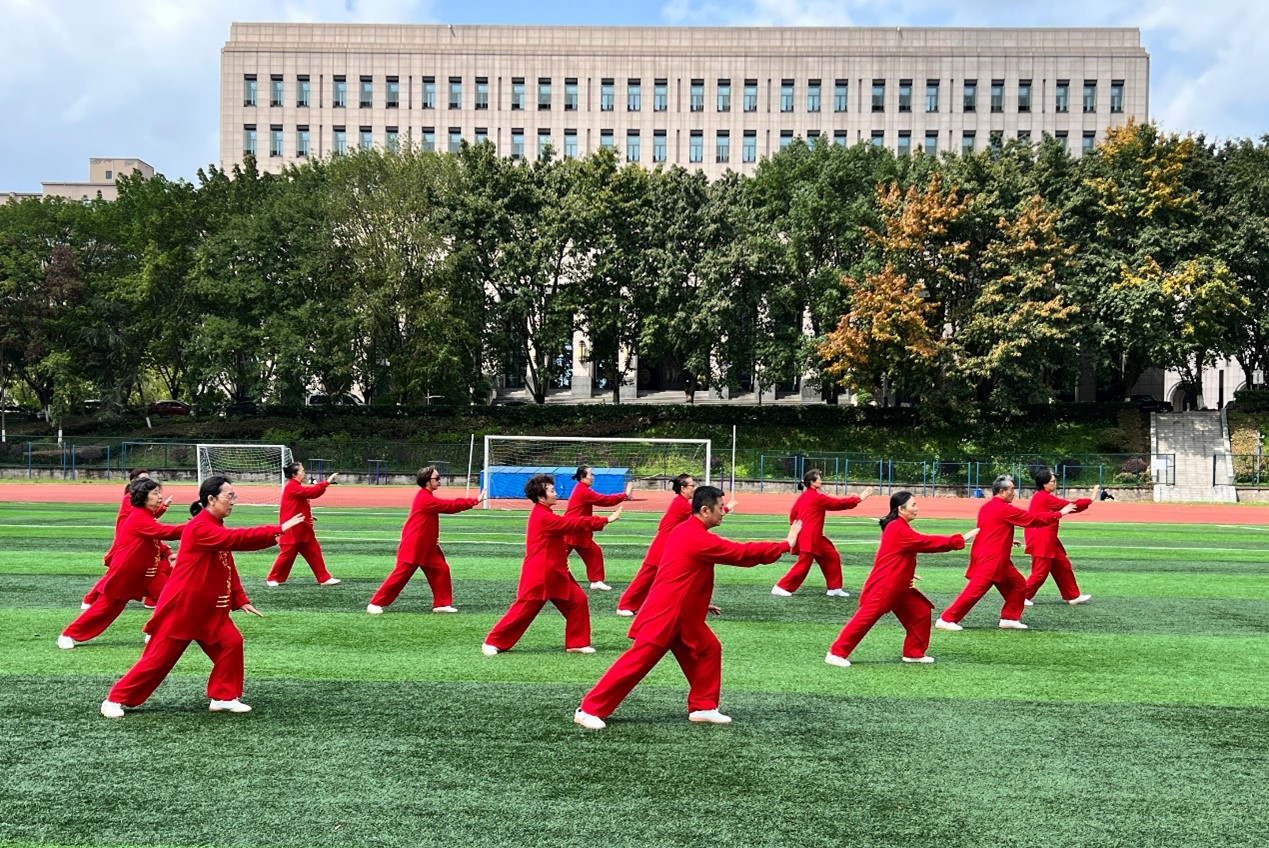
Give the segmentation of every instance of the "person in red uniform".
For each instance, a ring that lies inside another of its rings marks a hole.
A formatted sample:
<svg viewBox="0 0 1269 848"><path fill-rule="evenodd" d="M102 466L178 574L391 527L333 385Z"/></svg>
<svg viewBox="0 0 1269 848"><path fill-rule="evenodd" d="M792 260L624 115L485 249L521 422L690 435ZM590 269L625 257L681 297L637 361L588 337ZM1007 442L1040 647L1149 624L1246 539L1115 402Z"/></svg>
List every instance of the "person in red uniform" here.
<svg viewBox="0 0 1269 848"><path fill-rule="evenodd" d="M679 474L672 483L671 487L675 495L659 522L655 536L636 575L618 601L617 612L618 616L633 616L642 605L655 578L667 535L671 530L691 517L691 502L696 486L694 478L688 474ZM724 507L724 511L730 513L735 507L736 502L733 497Z"/></svg>
<svg viewBox="0 0 1269 848"><path fill-rule="evenodd" d="M932 603L914 585L922 578L915 573L917 553L936 553L962 549L979 531L975 528L966 533L947 536L923 535L912 528L911 523L918 515L918 504L911 492L901 491L890 496L890 512L881 519L882 537L872 570L860 593L858 610L846 624L826 655L825 662L831 665L850 667L849 655L874 625L890 611L907 630L900 659L907 663L933 663L934 659L926 654L930 640Z"/></svg>
<svg viewBox="0 0 1269 848"><path fill-rule="evenodd" d="M94 638L106 630L121 614L129 601L158 596L168 577L159 567L166 563L168 547L160 540L172 540L180 536L185 525L163 525L155 517L163 511L164 500L160 484L147 478L141 478L131 485L130 512L117 529L115 539L107 556L111 566L100 583L100 593L90 608L70 623L57 640L58 648L68 649Z"/></svg>
<svg viewBox="0 0 1269 848"><path fill-rule="evenodd" d="M1025 605L1030 606L1038 590L1051 573L1063 600L1072 605L1083 604L1092 599L1092 595L1081 593L1069 558L1059 538L1057 525L1047 525L1039 527L1030 527L1024 530L1025 552L1032 557L1032 568L1025 587ZM1036 492L1028 503L1028 513L1041 514L1060 510L1070 503L1074 503L1076 513L1085 511L1100 495L1100 486L1094 487L1092 497L1068 501L1054 495L1058 480L1050 469L1041 469L1035 473Z"/></svg>
<svg viewBox="0 0 1269 848"><path fill-rule="evenodd" d="M587 597L568 570L566 536L584 528L593 533L621 517L621 505L607 517L574 517L557 515L551 507L559 501L552 476L539 473L526 482L525 495L533 504L527 523L525 555L515 601L486 637L481 649L486 656L493 656L514 647L549 599L565 617L565 648L567 652L588 654L596 652L590 644L590 623Z"/></svg>
<svg viewBox="0 0 1269 848"><path fill-rule="evenodd" d="M784 541L736 543L709 532L723 523L723 491L711 486L698 486L692 498L692 517L669 532L654 583L647 599L628 631L635 643L621 655L582 700L573 721L589 729L604 729L606 718L669 651L673 653L689 683L687 705L689 721L724 725L732 719L719 711L722 651L720 642L706 623L707 613L721 611L710 603L716 564L748 567L775 562L795 544L804 525L795 519Z"/></svg>
<svg viewBox="0 0 1269 848"><path fill-rule="evenodd" d="M144 468L134 468L129 473L129 481L125 486L123 498L116 518L115 533L116 537L124 521L134 509L130 499L131 487L137 480L150 479L150 471ZM81 602L81 610L87 610L98 598L106 578L104 574ZM159 567L163 577L170 575L173 557L170 548L163 544L164 557ZM158 511L152 515L156 518L161 517L173 499L169 496L162 501ZM145 606L153 608L158 594L148 594L142 599ZM109 551L102 562L109 568Z"/></svg>
<svg viewBox="0 0 1269 848"><path fill-rule="evenodd" d="M458 611L452 605L452 586L449 566L439 545L439 514L453 514L472 509L486 499L482 491L477 499L466 498L444 499L436 497L434 493L440 486L441 476L433 465L419 469L416 480L419 487L403 529L397 555L396 566L371 599L366 609L368 614L380 614L395 601L417 569L422 570L433 593L433 613L453 613Z"/></svg>
<svg viewBox="0 0 1269 848"><path fill-rule="evenodd" d="M225 528L224 521L232 511L236 496L229 478L217 474L204 480L199 489L199 500L191 505L191 518L182 532L176 566L145 629L150 638L138 662L113 686L101 707L103 717L122 718L125 708L140 706L156 689L194 640L213 662L207 689L211 712L249 713L251 707L241 702L244 672L242 636L229 617L231 609L261 616L244 592L231 552L265 549L274 545L281 534L304 519L297 514L281 525L236 529Z"/></svg>
<svg viewBox="0 0 1269 848"><path fill-rule="evenodd" d="M568 499L565 516L569 518L592 518L594 507L614 507L629 499L633 489L633 482L628 483L624 493L611 495L601 495L593 491L594 475L590 466L579 466L572 478L577 481ZM605 582L605 567L602 549L594 542L592 530L583 526L566 537L569 552L576 551L585 565L587 578L592 590L610 591L611 587Z"/></svg>
<svg viewBox="0 0 1269 848"><path fill-rule="evenodd" d="M843 586L840 555L831 541L823 533L826 511L851 510L872 494L872 488L865 489L858 497L835 498L821 493L823 482L820 470L812 469L807 471L799 487L803 491L790 510L790 523L799 519L802 523L802 534L798 543L799 554L793 566L771 590L771 594L781 597L789 597L797 590L808 575L812 561L818 563L826 581L826 594L831 597L849 597Z"/></svg>
<svg viewBox="0 0 1269 848"><path fill-rule="evenodd" d="M280 522L286 523L289 518L296 515L302 516L303 521L282 536L280 543L280 552L266 579L266 586L275 587L287 581L297 555L302 555L312 570L318 583L323 586L333 586L342 582L330 574L325 564L321 548L316 539L313 529L313 519L310 501L321 497L336 480L337 474L332 472L325 481L309 486L304 485L305 471L303 463L293 462L284 467L285 482L283 489L279 513Z"/></svg>
<svg viewBox="0 0 1269 848"><path fill-rule="evenodd" d="M1012 504L1017 491L1010 475L1000 475L992 483L992 496L980 510L977 521L980 532L973 542L966 577L970 580L966 587L934 624L937 629L955 631L963 630L959 622L994 585L1004 599L999 626L1003 629L1029 629L1020 620L1024 606L1025 580L1010 559L1010 550L1013 544L1015 527L1033 527L1057 524L1061 516L1075 510L1073 503L1058 511L1045 513L1029 513Z"/></svg>

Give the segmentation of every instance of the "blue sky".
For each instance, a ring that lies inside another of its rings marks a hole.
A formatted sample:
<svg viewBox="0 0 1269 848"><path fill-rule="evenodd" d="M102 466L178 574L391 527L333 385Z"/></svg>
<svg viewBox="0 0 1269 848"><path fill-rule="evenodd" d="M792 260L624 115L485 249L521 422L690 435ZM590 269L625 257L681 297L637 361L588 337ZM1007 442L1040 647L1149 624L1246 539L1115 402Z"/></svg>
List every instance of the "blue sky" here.
<svg viewBox="0 0 1269 848"><path fill-rule="evenodd" d="M189 178L218 157L218 57L233 21L276 21L693 26L1124 26L1141 28L1144 46L1151 54L1151 117L1167 131L1205 133L1209 138L1258 137L1269 132L1269 3L1264 0L1213 0L1198 4L1181 0L1068 0L1057 5L1000 0L662 0L645 3L561 0L545 3L433 0L0 0L7 44L0 50L0 113L8 120L0 147L0 191L38 191L41 181L84 180L90 156L137 156L172 178Z"/></svg>

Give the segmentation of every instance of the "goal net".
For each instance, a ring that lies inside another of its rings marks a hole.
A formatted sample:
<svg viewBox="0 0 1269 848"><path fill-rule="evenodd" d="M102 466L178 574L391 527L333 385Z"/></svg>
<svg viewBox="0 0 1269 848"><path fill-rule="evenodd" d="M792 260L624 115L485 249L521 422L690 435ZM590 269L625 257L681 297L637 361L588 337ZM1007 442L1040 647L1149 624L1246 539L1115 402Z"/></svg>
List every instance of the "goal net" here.
<svg viewBox="0 0 1269 848"><path fill-rule="evenodd" d="M197 444L198 481L200 485L207 478L218 474L226 476L233 482L239 505L278 505L284 480L283 468L292 461L291 449L282 445L220 444Z"/></svg>
<svg viewBox="0 0 1269 848"><path fill-rule="evenodd" d="M524 484L535 474L550 474L555 477L556 489L561 500L567 499L575 482L571 478L580 465L590 466L595 474L594 490L601 494L615 494L624 490L627 483L633 481L637 489L667 490L674 478L683 473L692 474L701 484L710 485L712 470L712 442L707 439L584 438L532 436L485 436L484 441L484 461L480 484L491 498L524 498Z"/></svg>

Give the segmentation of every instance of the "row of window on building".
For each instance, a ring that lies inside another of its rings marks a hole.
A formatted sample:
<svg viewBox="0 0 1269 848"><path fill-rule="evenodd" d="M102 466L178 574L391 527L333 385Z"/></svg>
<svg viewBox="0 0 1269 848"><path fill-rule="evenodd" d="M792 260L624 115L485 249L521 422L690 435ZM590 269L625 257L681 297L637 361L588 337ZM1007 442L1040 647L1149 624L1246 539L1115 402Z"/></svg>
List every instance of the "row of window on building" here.
<svg viewBox="0 0 1269 848"><path fill-rule="evenodd" d="M577 158L579 150L577 129L564 130L562 148L557 148L551 129L538 129L536 139L537 158L545 158L549 149L560 151L565 158ZM714 133L713 162L724 164L732 163L732 133L726 129ZM642 163L643 137L638 129L625 132L624 159L631 163ZM758 134L756 130L744 130L741 136L740 163L756 163L758 156ZM688 135L687 162L705 163L705 132L693 129ZM299 126L294 133L294 156L301 158L314 155L311 132L307 126ZM666 163L669 149L666 130L657 130L652 133L651 164ZM276 125L268 130L270 158L286 157L284 128ZM524 129L510 130L510 146L506 153L515 161L526 157L526 135ZM333 127L328 152L338 155L349 151L350 138L346 127ZM369 150L377 144L373 127L360 127L353 139L359 148ZM940 132L929 129L918 149L929 155L940 153ZM244 125L243 154L257 156L257 126ZM400 149L402 134L397 127L387 127L381 142L383 148L392 152ZM425 152L438 151L436 128L423 127L418 145ZM458 153L464 140L461 128L450 128L443 140L449 153ZM914 149L913 133L899 130L895 150L900 155L910 155ZM973 153L979 144L977 131L962 131L959 150L963 154ZM600 147L615 148L617 140L613 130L600 130ZM1091 150L1097 140L1095 131L1083 131L1081 151ZM988 145L998 148L1005 143L1002 130L986 133ZM793 130L781 130L778 149L784 150L795 138ZM846 130L832 132L832 142L844 146L852 143ZM869 141L876 146L886 146L885 130L872 130ZM472 143L491 142L487 128L476 128ZM1064 146L1068 145L1068 132L1058 131L1054 136ZM804 137L812 144L821 134L812 129ZM1019 131L1016 136L1021 140L1031 139L1030 131Z"/></svg>
<svg viewBox="0 0 1269 848"><path fill-rule="evenodd" d="M806 113L818 113L830 107L834 113L847 113L849 104L849 80L833 80L830 104L823 103L827 92L822 80L810 79L802 86ZM942 80L926 80L924 110L927 114L954 109L954 103L945 103ZM1014 106L1019 113L1029 113L1035 108L1036 92L1032 79L1023 79L1016 82ZM577 78L565 78L561 105L564 111L580 111L590 98L583 100ZM977 80L966 80L961 83L959 104L961 112L974 113L979 109L980 87ZM718 79L714 88L714 111L725 114L733 110L733 87L730 79ZM747 113L759 112L759 85L756 79L745 79L741 89L740 110ZM644 104L642 80L627 79L624 90L626 112L641 112ZM1068 113L1071 108L1071 80L1058 79L1053 87L1053 112ZM692 79L689 86L688 112L706 112L707 93L704 79ZM527 109L527 90L525 78L512 78L507 105L512 112ZM617 111L617 85L613 79L602 79L599 88L599 112ZM777 109L782 113L794 113L797 96L795 80L781 79ZM300 74L294 81L294 106L306 108L314 105L310 76ZM667 79L656 79L652 88L652 112L670 111L670 87ZM992 114L1005 111L1006 83L1002 78L990 81L987 107ZM330 104L334 108L348 108L348 76L336 75L331 82ZM402 94L399 76L384 77L384 108L402 108ZM478 111L490 109L490 84L487 77L476 77L471 107ZM536 106L539 111L550 111L556 102L551 78L538 79ZM908 78L898 81L897 111L914 112L914 82ZM437 77L423 76L419 105L424 110L437 108ZM870 104L873 114L887 111L887 80L872 80ZM375 105L375 84L373 76L359 76L358 107L370 109ZM1085 79L1082 88L1082 112L1098 112L1098 80ZM448 82L448 109L464 109L463 77L449 77ZM269 76L269 106L286 106L283 75ZM1124 112L1124 80L1111 80L1109 104L1111 114ZM257 74L244 76L244 106L259 106Z"/></svg>

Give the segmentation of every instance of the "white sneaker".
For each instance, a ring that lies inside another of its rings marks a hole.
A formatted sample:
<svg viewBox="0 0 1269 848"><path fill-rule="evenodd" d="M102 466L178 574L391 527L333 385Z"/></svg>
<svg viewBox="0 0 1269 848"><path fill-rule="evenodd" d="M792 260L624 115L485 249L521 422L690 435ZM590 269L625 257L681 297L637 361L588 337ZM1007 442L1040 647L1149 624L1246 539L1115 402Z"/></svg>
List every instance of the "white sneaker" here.
<svg viewBox="0 0 1269 848"><path fill-rule="evenodd" d="M92 604L85 602L81 602L80 607L81 611L85 611L91 608Z"/></svg>
<svg viewBox="0 0 1269 848"><path fill-rule="evenodd" d="M596 649L592 646L587 646L572 648L566 648L566 652L582 654L592 654L596 652Z"/></svg>
<svg viewBox="0 0 1269 848"><path fill-rule="evenodd" d="M626 617L635 616L635 611L620 608L615 611L618 616Z"/></svg>
<svg viewBox="0 0 1269 848"><path fill-rule="evenodd" d="M332 586L340 584L342 582L339 578L331 577L326 580L321 582L319 585L324 586Z"/></svg>
<svg viewBox="0 0 1269 848"><path fill-rule="evenodd" d="M432 612L435 613L457 613L458 609L450 605L445 605L447 606L433 607Z"/></svg>
<svg viewBox="0 0 1269 848"><path fill-rule="evenodd" d="M793 593L783 589L778 586L772 587L771 593L773 596L782 597L791 597Z"/></svg>
<svg viewBox="0 0 1269 848"><path fill-rule="evenodd" d="M1004 629L1009 629L1024 630L1029 629L1027 625L1018 620L1001 619L999 623L999 628Z"/></svg>
<svg viewBox="0 0 1269 848"><path fill-rule="evenodd" d="M278 587L281 584L277 581L273 580L266 580L266 586L272 588Z"/></svg>
<svg viewBox="0 0 1269 848"><path fill-rule="evenodd" d="M957 623L945 621L944 619L940 618L934 623L934 628L947 631L960 631L965 628Z"/></svg>
<svg viewBox="0 0 1269 848"><path fill-rule="evenodd" d="M1034 602L1030 599L1024 599L1024 606L1029 607L1030 607L1034 606Z"/></svg>
<svg viewBox="0 0 1269 848"><path fill-rule="evenodd" d="M1091 594L1082 594L1075 598L1067 601L1068 604L1073 605L1078 605L1086 603L1092 599Z"/></svg>
<svg viewBox="0 0 1269 848"><path fill-rule="evenodd" d="M826 591L826 595L829 597L840 597L844 598L849 597L849 593L841 587L837 589L831 589Z"/></svg>
<svg viewBox="0 0 1269 848"><path fill-rule="evenodd" d="M253 709L248 705L235 698L231 700L224 700L210 699L209 711L216 712L246 713Z"/></svg>
<svg viewBox="0 0 1269 848"><path fill-rule="evenodd" d="M61 634L57 639L56 644L59 649L67 650L75 648L76 643L72 638Z"/></svg>
<svg viewBox="0 0 1269 848"><path fill-rule="evenodd" d="M501 652L499 648L485 642L481 647L482 654L486 656L494 656Z"/></svg>
<svg viewBox="0 0 1269 848"><path fill-rule="evenodd" d="M935 662L935 659L931 656L926 655L919 657L914 657L902 656L901 659L903 663L931 664Z"/></svg>
<svg viewBox="0 0 1269 848"><path fill-rule="evenodd" d="M825 661L827 664L840 667L850 667L851 663L847 658L845 658L830 652L826 654Z"/></svg>
<svg viewBox="0 0 1269 848"><path fill-rule="evenodd" d="M143 643L148 645L151 640L152 634L146 633L143 636Z"/></svg>
<svg viewBox="0 0 1269 848"><path fill-rule="evenodd" d="M711 709L709 710L699 710L690 712L688 718L690 722L721 724L728 724L732 721L731 717L721 713L718 709Z"/></svg>
<svg viewBox="0 0 1269 848"><path fill-rule="evenodd" d="M584 712L580 708L575 711L573 722L591 730L603 730L607 725L601 718Z"/></svg>
<svg viewBox="0 0 1269 848"><path fill-rule="evenodd" d="M123 705L106 700L101 703L100 711L102 716L108 718L121 718L125 716Z"/></svg>
<svg viewBox="0 0 1269 848"><path fill-rule="evenodd" d="M367 605L366 610L367 613L373 615L378 615L383 614L384 610L383 606L376 605L371 603Z"/></svg>
<svg viewBox="0 0 1269 848"><path fill-rule="evenodd" d="M611 591L611 586L601 580L599 581L592 581L590 584L590 589L596 591Z"/></svg>

